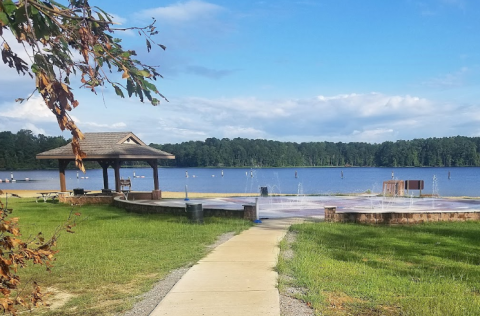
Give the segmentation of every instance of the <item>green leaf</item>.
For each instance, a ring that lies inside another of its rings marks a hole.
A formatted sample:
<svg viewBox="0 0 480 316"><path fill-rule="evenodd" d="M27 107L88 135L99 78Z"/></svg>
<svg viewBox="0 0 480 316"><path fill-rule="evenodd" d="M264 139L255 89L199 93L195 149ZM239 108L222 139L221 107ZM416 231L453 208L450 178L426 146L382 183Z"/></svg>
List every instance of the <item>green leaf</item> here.
<svg viewBox="0 0 480 316"><path fill-rule="evenodd" d="M38 73L40 69L37 64L33 63L35 64L32 64L31 68L34 73Z"/></svg>
<svg viewBox="0 0 480 316"><path fill-rule="evenodd" d="M147 81L144 81L143 83L145 87L146 88L153 92L158 93L158 91L155 85Z"/></svg>
<svg viewBox="0 0 480 316"><path fill-rule="evenodd" d="M3 6L7 15L9 15L16 10L17 7L16 6L13 2L12 0L4 0L3 2Z"/></svg>
<svg viewBox="0 0 480 316"><path fill-rule="evenodd" d="M160 104L160 101L158 99L154 98L153 98L151 102L152 105L156 106Z"/></svg>
<svg viewBox="0 0 480 316"><path fill-rule="evenodd" d="M113 85L113 86L115 89L116 94L123 98L124 98L124 96L123 92L117 85Z"/></svg>
<svg viewBox="0 0 480 316"><path fill-rule="evenodd" d="M140 85L138 83L136 86L136 93L137 93L139 97L141 102L145 101L144 100L142 89Z"/></svg>
<svg viewBox="0 0 480 316"><path fill-rule="evenodd" d="M1 21L3 25L7 26L9 24L9 20L7 16L4 12L0 12L0 21Z"/></svg>
<svg viewBox="0 0 480 316"><path fill-rule="evenodd" d="M16 25L17 24L25 23L27 20L26 14L25 12L24 5L23 5L19 7L18 8L16 11L14 17Z"/></svg>
<svg viewBox="0 0 480 316"><path fill-rule="evenodd" d="M31 5L29 7L32 15L35 15L39 13L39 12L36 7L35 7Z"/></svg>
<svg viewBox="0 0 480 316"><path fill-rule="evenodd" d="M152 101L152 98L149 90L143 89L143 92L145 96L146 96L149 101Z"/></svg>
<svg viewBox="0 0 480 316"><path fill-rule="evenodd" d="M100 54L103 54L103 46L99 44L97 44L93 46L94 51Z"/></svg>
<svg viewBox="0 0 480 316"><path fill-rule="evenodd" d="M127 89L129 97L131 97L134 92L135 92L135 88L133 84L133 81L131 79L127 79Z"/></svg>
<svg viewBox="0 0 480 316"><path fill-rule="evenodd" d="M140 75L147 78L151 77L151 74L146 70L140 70L136 72Z"/></svg>

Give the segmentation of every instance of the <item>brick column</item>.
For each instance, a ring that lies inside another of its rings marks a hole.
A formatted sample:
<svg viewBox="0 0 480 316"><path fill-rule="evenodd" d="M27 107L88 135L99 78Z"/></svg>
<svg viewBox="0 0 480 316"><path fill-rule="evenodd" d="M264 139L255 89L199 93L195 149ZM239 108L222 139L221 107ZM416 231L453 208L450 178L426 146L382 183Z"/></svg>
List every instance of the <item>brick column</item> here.
<svg viewBox="0 0 480 316"><path fill-rule="evenodd" d="M325 221L328 222L335 222L336 206L326 206L324 207L325 217Z"/></svg>
<svg viewBox="0 0 480 316"><path fill-rule="evenodd" d="M250 204L246 205L243 205L244 209L244 219L255 221L256 219L256 208L255 204Z"/></svg>

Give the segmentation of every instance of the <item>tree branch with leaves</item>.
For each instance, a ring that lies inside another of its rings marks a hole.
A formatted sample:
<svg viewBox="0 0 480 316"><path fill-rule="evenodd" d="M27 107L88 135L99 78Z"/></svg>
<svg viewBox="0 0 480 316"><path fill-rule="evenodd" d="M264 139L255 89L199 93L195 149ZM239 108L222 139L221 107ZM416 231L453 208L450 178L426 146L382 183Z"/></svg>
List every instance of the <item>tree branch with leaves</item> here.
<svg viewBox="0 0 480 316"><path fill-rule="evenodd" d="M16 69L19 74L28 75L35 79L35 92L40 94L49 110L55 115L61 130L69 130L72 135L72 147L77 167L84 171L83 160L87 155L80 148L79 141L85 137L68 113L79 104L72 91L70 82L71 76L79 75L81 79L81 87L96 93L96 88L111 85L118 96L124 98L126 93L130 97L135 96L143 103L145 99L157 106L160 102L155 96L168 101L158 90L153 82L160 76L155 67L147 65L136 59L136 52L122 47L120 38L114 38L115 31L136 30L140 36L145 37L148 53L152 48L152 43L164 49L164 45L156 44L152 38L157 32L154 19L150 25L144 27L114 28L113 17L99 7L91 6L87 0L70 0L67 6L51 0L20 0L15 2L11 0L0 0L0 35L2 60L8 67ZM12 51L12 46L3 36L8 30L24 48L29 60L25 60L19 57L19 52ZM121 73L122 82L118 81L115 73ZM26 98L19 98L15 100L21 102ZM77 61L74 56L80 56Z"/></svg>
<svg viewBox="0 0 480 316"><path fill-rule="evenodd" d="M17 315L17 310L16 306L23 306L29 308L43 304L43 295L39 285L34 281L32 291L23 291L19 288L21 281L17 273L19 269L27 267L28 263L45 266L48 272L50 269L55 259L54 255L59 251L55 249L57 239L62 231L73 233L72 229L76 226L76 220L81 214L72 212L66 222L57 228L51 237L47 239L41 233L22 240L22 236L18 223L18 218L9 218L13 210L8 208L8 195L18 197L17 195L5 193L5 205L0 199L0 311L13 315ZM0 197L4 192L0 190Z"/></svg>

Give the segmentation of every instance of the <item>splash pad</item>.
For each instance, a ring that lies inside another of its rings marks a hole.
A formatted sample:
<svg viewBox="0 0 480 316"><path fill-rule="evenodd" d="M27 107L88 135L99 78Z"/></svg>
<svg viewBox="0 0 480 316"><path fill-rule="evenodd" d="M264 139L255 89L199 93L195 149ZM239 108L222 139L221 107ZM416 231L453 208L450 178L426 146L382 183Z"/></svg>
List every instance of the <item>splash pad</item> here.
<svg viewBox="0 0 480 316"><path fill-rule="evenodd" d="M223 210L228 212L243 211L245 205L257 205L259 218L307 217L317 219L324 219L326 206L335 206L337 213L425 213L452 212L480 212L480 199L425 197L389 197L369 195L341 196L320 196L296 195L294 196L242 197L230 197L191 199L187 202L202 204L204 209L215 210ZM185 209L185 199L165 199L163 200L136 200L127 202L143 206Z"/></svg>

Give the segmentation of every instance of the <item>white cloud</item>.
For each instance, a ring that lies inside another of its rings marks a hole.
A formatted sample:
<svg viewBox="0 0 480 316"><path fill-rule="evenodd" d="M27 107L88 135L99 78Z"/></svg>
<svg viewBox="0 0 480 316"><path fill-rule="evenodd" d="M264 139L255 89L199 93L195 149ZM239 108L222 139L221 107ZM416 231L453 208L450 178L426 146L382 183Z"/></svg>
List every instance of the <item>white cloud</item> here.
<svg viewBox="0 0 480 316"><path fill-rule="evenodd" d="M215 4L197 0L192 0L185 2L179 2L170 6L154 8L139 12L138 15L142 17L154 17L163 23L164 22L175 24L203 20L211 18L223 10L222 7Z"/></svg>
<svg viewBox="0 0 480 316"><path fill-rule="evenodd" d="M1 106L0 105L0 109L3 109L0 115L9 118L21 119L26 121L37 122L56 122L56 119L54 115L48 108L45 104L43 100L40 96L34 96L28 100L21 103L8 103Z"/></svg>
<svg viewBox="0 0 480 316"><path fill-rule="evenodd" d="M119 122L111 124L102 123L90 122L83 122L82 125L88 127L86 128L101 129L123 129L127 127L127 124L123 122Z"/></svg>
<svg viewBox="0 0 480 316"><path fill-rule="evenodd" d="M470 72L470 69L466 67L462 67L461 69L455 72L438 76L424 82L423 81L423 85L430 86L428 87L443 89L441 90L460 87L465 85L465 82Z"/></svg>
<svg viewBox="0 0 480 316"><path fill-rule="evenodd" d="M173 100L167 112L162 112L162 119L145 123L157 126L156 135L162 135L163 139L173 137L175 141L202 140L208 137L229 138L241 137L250 138L261 138L294 141L300 142L317 140L379 142L397 137L412 138L413 132L417 135L425 129L425 137L437 134L442 127L435 121L445 119L453 109L450 104L437 104L426 99L408 95L404 96L386 95L380 93L360 94L353 93L333 96L320 96L308 99L262 100L255 98L227 98L211 99L194 97Z"/></svg>
<svg viewBox="0 0 480 316"><path fill-rule="evenodd" d="M115 108L98 106L94 109L88 106L96 101L83 100L84 106L75 113L81 117L80 129L85 132L98 131L131 131L141 136L146 143L174 143L193 140L204 140L209 137L226 138L255 138L302 142L312 141L373 142L377 143L389 140L435 137L458 135L472 136L477 135L480 118L480 107L476 104L460 104L434 101L415 96L405 95L388 95L376 92L363 94L355 93L329 96L325 95L300 99L260 99L251 97L221 98L212 99L195 97L172 99L168 106L156 107L144 106L133 112L131 100L120 100L115 103ZM54 135L59 132L55 119L41 103L39 99L34 99L14 110L11 104L8 109L0 107L0 127L15 132L22 128L38 131L45 130L45 134Z"/></svg>
<svg viewBox="0 0 480 316"><path fill-rule="evenodd" d="M258 139L262 139L268 137L268 136L265 131L258 129L254 127L242 126L224 126L222 129L223 137L232 139L238 137L243 138Z"/></svg>
<svg viewBox="0 0 480 316"><path fill-rule="evenodd" d="M29 130L32 131L33 134L38 135L40 134L47 135L47 134L43 128L40 128L29 122L28 122L24 125L23 129Z"/></svg>

